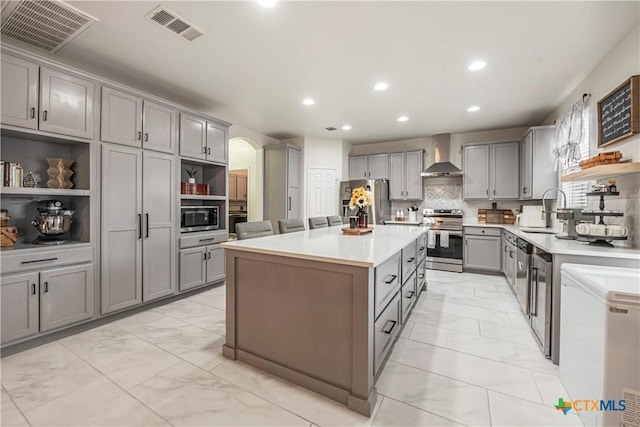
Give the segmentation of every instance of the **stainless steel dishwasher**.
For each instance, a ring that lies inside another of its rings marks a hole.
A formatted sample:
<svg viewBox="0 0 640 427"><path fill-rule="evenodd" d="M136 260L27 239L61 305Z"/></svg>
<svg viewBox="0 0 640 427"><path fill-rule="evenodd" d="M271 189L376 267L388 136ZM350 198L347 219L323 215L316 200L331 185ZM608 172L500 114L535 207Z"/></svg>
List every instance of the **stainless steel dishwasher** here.
<svg viewBox="0 0 640 427"><path fill-rule="evenodd" d="M533 246L525 240L518 238L516 243L517 247L516 279L515 287L514 287L517 300L526 318L528 318L529 310L529 270L532 250Z"/></svg>
<svg viewBox="0 0 640 427"><path fill-rule="evenodd" d="M552 255L536 248L532 258L531 276L529 306L530 324L535 337L538 342L545 357L551 358L551 312L552 288L553 268Z"/></svg>

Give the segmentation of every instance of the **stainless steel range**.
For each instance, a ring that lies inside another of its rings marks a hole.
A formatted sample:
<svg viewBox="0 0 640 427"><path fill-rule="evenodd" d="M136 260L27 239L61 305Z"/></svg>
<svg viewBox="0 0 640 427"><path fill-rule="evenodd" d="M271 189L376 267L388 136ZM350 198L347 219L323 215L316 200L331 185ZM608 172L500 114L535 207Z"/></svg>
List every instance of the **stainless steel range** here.
<svg viewBox="0 0 640 427"><path fill-rule="evenodd" d="M423 209L423 226L427 227L427 250L426 269L442 270L456 272L462 272L463 256L463 214L462 210L452 209Z"/></svg>

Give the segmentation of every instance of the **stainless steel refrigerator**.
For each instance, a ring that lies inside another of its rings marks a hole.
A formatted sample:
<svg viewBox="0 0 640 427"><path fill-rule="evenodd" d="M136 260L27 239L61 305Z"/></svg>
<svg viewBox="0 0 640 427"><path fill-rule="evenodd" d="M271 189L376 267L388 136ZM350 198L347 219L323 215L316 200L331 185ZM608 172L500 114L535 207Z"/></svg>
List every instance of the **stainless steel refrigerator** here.
<svg viewBox="0 0 640 427"><path fill-rule="evenodd" d="M391 219L391 203L389 199L389 181L384 179L378 179L374 180L362 180L342 181L340 184L340 212L344 222L348 222L345 218L351 216L356 216L357 210L350 210L348 206L351 196L352 189L362 186L372 193L373 199L373 206L368 207L369 221L370 224L383 224L384 220Z"/></svg>

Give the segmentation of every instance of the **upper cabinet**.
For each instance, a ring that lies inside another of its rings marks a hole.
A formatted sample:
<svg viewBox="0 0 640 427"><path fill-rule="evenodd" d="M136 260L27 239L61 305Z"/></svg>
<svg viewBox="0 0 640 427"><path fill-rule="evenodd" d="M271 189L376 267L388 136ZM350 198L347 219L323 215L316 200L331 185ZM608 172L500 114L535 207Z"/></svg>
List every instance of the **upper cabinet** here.
<svg viewBox="0 0 640 427"><path fill-rule="evenodd" d="M463 146L463 165L464 169L463 180L463 195L465 199L479 199L488 200L507 199L514 200L519 198L519 165L520 161L519 152L520 142L511 142Z"/></svg>
<svg viewBox="0 0 640 427"><path fill-rule="evenodd" d="M180 156L221 163L227 163L227 127L204 118L188 114L180 113Z"/></svg>
<svg viewBox="0 0 640 427"><path fill-rule="evenodd" d="M3 90L1 123L81 138L93 139L94 134L94 83L88 80L55 70L7 55L3 55L1 81Z"/></svg>
<svg viewBox="0 0 640 427"><path fill-rule="evenodd" d="M102 87L101 129L101 140L104 141L145 148L172 154L176 151L178 132L178 112L172 108L156 103L107 87Z"/></svg>
<svg viewBox="0 0 640 427"><path fill-rule="evenodd" d="M412 151L397 153L391 153L389 156L389 196L390 200L422 200L423 195L421 174L423 167L423 153L421 149L416 151Z"/></svg>
<svg viewBox="0 0 640 427"><path fill-rule="evenodd" d="M389 162L389 154L374 154L376 155L360 156L353 156L349 157L349 180L368 179L385 179L389 178L388 166Z"/></svg>
<svg viewBox="0 0 640 427"><path fill-rule="evenodd" d="M520 199L541 199L545 190L558 186L558 177L557 173L554 169L555 160L551 156L551 147L555 140L555 126L541 126L530 128L524 137L521 142L521 149L520 160L521 162Z"/></svg>

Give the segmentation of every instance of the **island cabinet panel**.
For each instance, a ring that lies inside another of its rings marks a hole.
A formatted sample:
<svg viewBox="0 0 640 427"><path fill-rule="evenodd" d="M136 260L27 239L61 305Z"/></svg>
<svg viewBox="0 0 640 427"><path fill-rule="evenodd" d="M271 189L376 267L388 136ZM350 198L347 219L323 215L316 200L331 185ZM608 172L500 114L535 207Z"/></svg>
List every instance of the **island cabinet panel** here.
<svg viewBox="0 0 640 427"><path fill-rule="evenodd" d="M400 272L401 254L397 253L389 259L379 266L375 268L375 317L378 318L391 299L392 299L400 286Z"/></svg>
<svg viewBox="0 0 640 427"><path fill-rule="evenodd" d="M406 281L411 275L415 271L417 264L417 245L415 240L408 245L402 249L402 283L406 282Z"/></svg>

